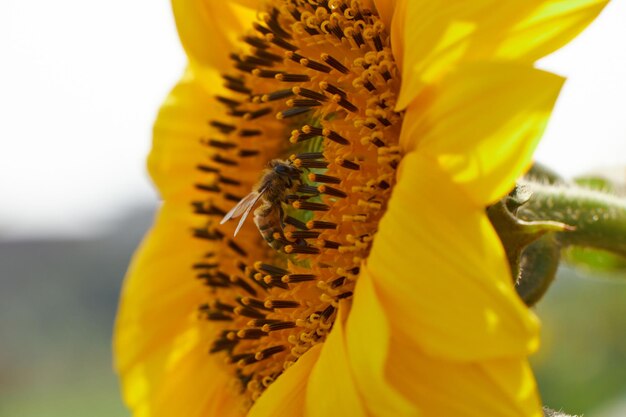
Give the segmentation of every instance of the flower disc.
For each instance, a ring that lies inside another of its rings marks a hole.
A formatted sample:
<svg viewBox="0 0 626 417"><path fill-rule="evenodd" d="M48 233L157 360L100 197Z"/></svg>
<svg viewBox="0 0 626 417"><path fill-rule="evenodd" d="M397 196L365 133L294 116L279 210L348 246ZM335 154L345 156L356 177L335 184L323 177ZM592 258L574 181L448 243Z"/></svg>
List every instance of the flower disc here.
<svg viewBox="0 0 626 417"><path fill-rule="evenodd" d="M201 316L218 324L209 350L224 357L251 401L313 345L324 341L334 321L339 300L350 299L362 260L366 258L380 218L385 209L400 158L398 139L403 115L394 111L399 82L387 31L378 16L359 1L335 0L327 1L273 0L242 41L242 52L231 53L233 72L222 75L230 94L216 97L224 112L215 115L206 138L201 139L209 158L197 168L207 176L196 187L207 193L207 199L192 202L196 213L208 216L205 225L195 230L195 237L212 241L210 251L192 267L209 289L206 303L200 306ZM258 221L272 225L274 232L265 236L272 246L267 246L254 224L248 220L239 235L233 236L236 221L220 225L223 215L253 190L269 160L279 157L302 172L292 191L262 195L273 219L257 214ZM275 215L281 207L285 215Z"/></svg>

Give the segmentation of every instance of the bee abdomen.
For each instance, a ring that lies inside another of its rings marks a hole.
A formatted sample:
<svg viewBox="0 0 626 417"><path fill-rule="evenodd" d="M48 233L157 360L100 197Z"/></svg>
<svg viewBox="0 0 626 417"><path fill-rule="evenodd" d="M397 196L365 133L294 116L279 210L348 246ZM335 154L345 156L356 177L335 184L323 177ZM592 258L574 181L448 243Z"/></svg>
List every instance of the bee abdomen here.
<svg viewBox="0 0 626 417"><path fill-rule="evenodd" d="M273 249L278 250L283 248L288 243L284 236L281 224L280 212L279 208L271 204L264 204L255 210L254 215L254 221L260 233L264 239Z"/></svg>

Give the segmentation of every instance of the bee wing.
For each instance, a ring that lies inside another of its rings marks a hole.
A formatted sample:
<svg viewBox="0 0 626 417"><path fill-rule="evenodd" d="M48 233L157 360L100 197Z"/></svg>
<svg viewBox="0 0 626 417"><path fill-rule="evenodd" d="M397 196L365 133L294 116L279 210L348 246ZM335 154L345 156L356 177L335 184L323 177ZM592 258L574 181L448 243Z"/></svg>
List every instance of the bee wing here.
<svg viewBox="0 0 626 417"><path fill-rule="evenodd" d="M248 209L253 206L261 195L258 191L253 191L246 196L237 203L223 218L220 222L221 225L225 223L232 218L236 218L240 216Z"/></svg>
<svg viewBox="0 0 626 417"><path fill-rule="evenodd" d="M223 224L232 218L236 218L241 216L239 223L233 235L236 236L243 225L250 212L254 206L263 194L264 189L259 191L254 191L249 194L245 197L234 207L227 213L221 221L220 224Z"/></svg>
<svg viewBox="0 0 626 417"><path fill-rule="evenodd" d="M254 201L254 203L250 204L246 210L243 214L235 231L233 236L236 236L243 225L245 221L252 209L254 205L260 196L260 194Z"/></svg>

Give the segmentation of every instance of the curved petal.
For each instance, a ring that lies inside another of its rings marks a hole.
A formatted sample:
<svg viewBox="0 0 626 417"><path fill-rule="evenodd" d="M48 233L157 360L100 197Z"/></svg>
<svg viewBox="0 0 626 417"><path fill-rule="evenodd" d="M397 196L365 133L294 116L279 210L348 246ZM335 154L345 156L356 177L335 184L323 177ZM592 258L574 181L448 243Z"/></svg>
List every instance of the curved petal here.
<svg viewBox="0 0 626 417"><path fill-rule="evenodd" d="M318 344L312 348L299 358L297 362L288 369L278 378L268 388L255 403L246 417L268 417L285 416L296 417L304 415L305 405L305 398L309 376L319 357L322 345Z"/></svg>
<svg viewBox="0 0 626 417"><path fill-rule="evenodd" d="M394 55L402 71L403 83L396 108L403 109L416 97L424 86L438 79L461 62L494 59L512 59L529 63L563 46L579 33L597 16L608 0L513 0L504 2L493 0L466 1L462 0L431 1L423 0L398 0L392 23L392 34ZM405 51L404 45L411 45L410 54Z"/></svg>
<svg viewBox="0 0 626 417"><path fill-rule="evenodd" d="M545 1L525 19L518 21L516 25L511 27L494 54L499 58L523 60L527 62L532 62L549 54L560 48L572 40L594 20L607 4L609 0L554 0Z"/></svg>
<svg viewBox="0 0 626 417"><path fill-rule="evenodd" d="M236 397L236 391L229 383L231 382L218 362L211 358L207 352L208 343L199 343L202 331L198 329L193 329L179 339L176 348L165 361L167 368L167 374L163 375L148 400L137 406L135 416L164 417L179 415L194 417L214 416L243 417L239 404L241 400ZM193 384L188 383L193 380Z"/></svg>
<svg viewBox="0 0 626 417"><path fill-rule="evenodd" d="M471 14L477 7L484 7L485 0L474 2L455 0L450 1L404 0L398 0L392 23L392 49L402 75L402 83L395 110L405 109L426 84L431 82L453 67L466 53L470 36L474 33L477 23L469 20L464 16Z"/></svg>
<svg viewBox="0 0 626 417"><path fill-rule="evenodd" d="M475 362L456 362L430 356L400 337L392 337L387 372L388 377L402 394L420 406L423 417L543 417L541 406L532 372L525 358L506 358Z"/></svg>
<svg viewBox="0 0 626 417"><path fill-rule="evenodd" d="M476 206L431 157L413 151L404 157L395 187L386 212L382 219L368 259L368 265L383 307L390 322L399 324L404 337L428 355L457 360L480 360L511 356L523 356L537 349L539 325L537 319L523 304L515 292L502 246L482 207Z"/></svg>
<svg viewBox="0 0 626 417"><path fill-rule="evenodd" d="M382 417L391 415L396 417L421 415L416 407L399 393L389 382L385 373L385 365L389 355L390 331L385 312L380 304L371 279L367 266L363 264L356 287L353 304L346 325L346 330L345 340L348 360L358 389L362 399L371 416Z"/></svg>
<svg viewBox="0 0 626 417"><path fill-rule="evenodd" d="M202 301L204 291L200 283L182 273L192 264L200 250L207 250L207 244L189 238L190 214L167 204L161 210L152 231L145 240L132 263L125 282L115 327L114 344L117 371L120 375L125 400L136 416L167 417L179 413L189 416L202 416L205 409L217 407L235 411L233 394L221 383L216 383L220 378L219 363L208 356L207 349L209 342L199 337L210 333L196 317L198 307ZM195 384L180 384L181 380L193 380Z"/></svg>
<svg viewBox="0 0 626 417"><path fill-rule="evenodd" d="M189 209L192 202L205 200L208 194L198 189L197 185L215 182L217 174L206 169L208 161L220 152L213 147L201 146L201 140L208 138L215 138L230 141L239 145L241 142L239 137L226 137L216 129L210 126L210 122L214 120L227 123L239 123L233 117L229 116L214 98L223 93L220 77L214 71L190 65L181 80L172 90L161 107L153 128L153 144L148 160L149 172L163 199ZM259 169L262 161L239 168L236 172L239 179L245 184L253 184L258 178ZM212 84L209 91L205 85L208 80ZM268 140L264 146L269 149L270 144Z"/></svg>
<svg viewBox="0 0 626 417"><path fill-rule="evenodd" d="M187 207L198 193L194 188L194 179L199 177L197 166L210 155L211 150L201 148L200 139L208 132L207 123L213 113L219 112L212 99L213 95L206 91L198 80L197 71L189 67L180 81L172 90L161 107L153 128L153 144L148 160L148 167L150 174L162 197L165 201L179 202ZM220 89L217 83L215 89Z"/></svg>
<svg viewBox="0 0 626 417"><path fill-rule="evenodd" d="M349 359L345 341L345 321L349 304L345 302L339 304L339 311L332 330L323 345L320 356L311 373L307 388L305 410L305 417L349 416L354 417L367 417L363 401L357 389L355 378L349 365Z"/></svg>
<svg viewBox="0 0 626 417"><path fill-rule="evenodd" d="M238 39L251 25L256 16L256 11L245 6L228 0L217 1L213 0L172 0L172 6L180 39L190 61L208 68L215 68L221 72L228 70L232 67L228 52L237 50Z"/></svg>
<svg viewBox="0 0 626 417"><path fill-rule="evenodd" d="M485 206L500 198L512 188L516 179L528 168L535 148L543 132L563 82L561 77L520 64L508 63L473 63L464 65L430 90L424 92L407 111L400 143L407 152L413 150L431 155L478 206Z"/></svg>

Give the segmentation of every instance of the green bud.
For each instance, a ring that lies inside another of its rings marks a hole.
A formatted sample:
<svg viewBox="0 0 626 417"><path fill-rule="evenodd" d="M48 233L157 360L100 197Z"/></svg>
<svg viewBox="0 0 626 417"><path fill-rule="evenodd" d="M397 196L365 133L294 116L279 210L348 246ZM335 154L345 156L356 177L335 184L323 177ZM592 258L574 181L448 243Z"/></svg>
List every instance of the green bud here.
<svg viewBox="0 0 626 417"><path fill-rule="evenodd" d="M487 208L487 214L502 242L518 292L527 305L531 306L541 298L554 279L560 260L565 259L576 265L580 264L602 270L616 272L625 278L626 262L626 200L610 193L606 181L581 181L585 186L565 183L554 174L541 167L534 167L530 174L535 180L522 179L512 192L500 201ZM590 189L589 185L601 189Z"/></svg>
<svg viewBox="0 0 626 417"><path fill-rule="evenodd" d="M520 272L520 265L522 253L527 246L549 232L563 232L573 230L571 226L561 222L548 220L534 221L528 221L518 217L518 211L529 202L532 197L532 195L526 187L516 187L509 195L495 204L487 208L487 214L492 224L496 230L503 244L507 258L509 262L513 279L517 282Z"/></svg>

